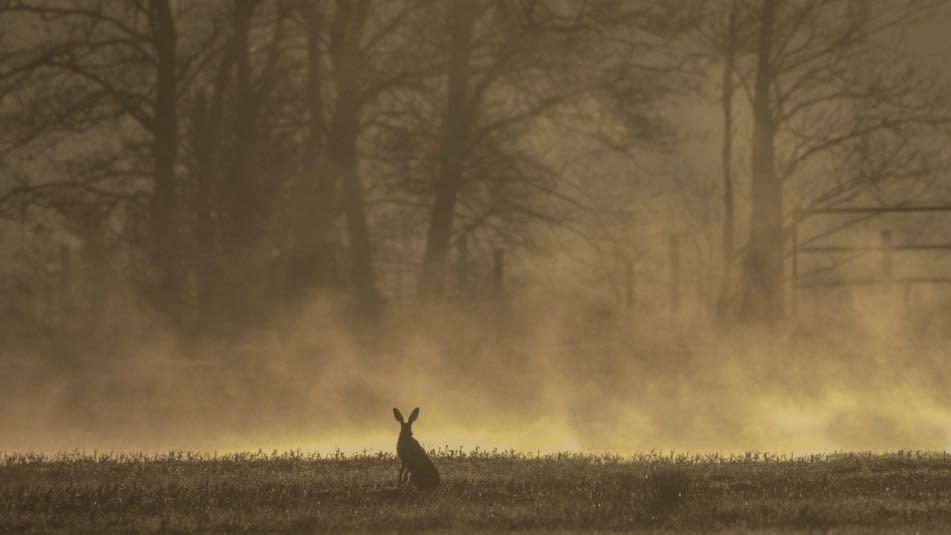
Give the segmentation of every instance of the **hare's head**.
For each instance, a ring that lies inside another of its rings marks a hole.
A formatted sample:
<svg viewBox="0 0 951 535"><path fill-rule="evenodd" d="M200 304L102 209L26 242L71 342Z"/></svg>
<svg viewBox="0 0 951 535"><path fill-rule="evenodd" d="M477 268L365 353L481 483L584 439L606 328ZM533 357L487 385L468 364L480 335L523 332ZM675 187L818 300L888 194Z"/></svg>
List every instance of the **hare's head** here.
<svg viewBox="0 0 951 535"><path fill-rule="evenodd" d="M400 411L396 408L393 409L394 416L401 426L401 435L412 436L412 425L419 415L419 408L417 407L411 412L409 419L405 421Z"/></svg>

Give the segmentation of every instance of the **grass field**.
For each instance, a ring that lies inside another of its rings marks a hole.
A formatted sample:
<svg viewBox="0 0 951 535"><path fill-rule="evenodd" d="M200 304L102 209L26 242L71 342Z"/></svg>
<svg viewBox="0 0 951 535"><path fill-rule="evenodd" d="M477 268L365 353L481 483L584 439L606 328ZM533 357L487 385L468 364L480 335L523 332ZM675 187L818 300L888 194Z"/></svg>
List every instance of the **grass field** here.
<svg viewBox="0 0 951 535"><path fill-rule="evenodd" d="M419 494L410 487L396 488L397 463L391 454L317 455L286 453L209 456L175 452L163 455L63 455L56 457L7 455L0 462L0 532L210 532L469 531L783 531L910 532L935 532L951 530L951 453L842 454L787 458L754 454L739 456L642 455L637 457L521 454L516 452L440 451L435 459L444 483L434 494Z"/></svg>

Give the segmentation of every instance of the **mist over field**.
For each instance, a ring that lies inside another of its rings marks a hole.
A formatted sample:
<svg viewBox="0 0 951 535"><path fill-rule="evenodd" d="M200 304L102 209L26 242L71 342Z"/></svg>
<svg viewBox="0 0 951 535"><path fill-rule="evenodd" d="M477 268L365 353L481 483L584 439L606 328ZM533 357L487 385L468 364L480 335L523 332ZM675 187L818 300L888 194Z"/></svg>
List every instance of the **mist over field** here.
<svg viewBox="0 0 951 535"><path fill-rule="evenodd" d="M805 320L780 330L736 329L729 338L718 335L709 321L673 321L663 318L636 318L565 304L477 305L463 314L442 308L405 313L386 321L381 332L361 333L359 326L337 324L334 309L316 305L239 340L185 345L146 321L130 324L100 340L45 341L54 346L43 354L32 348L5 352L1 419L3 452L124 451L160 452L181 449L201 452L294 451L393 451L397 430L389 409L422 407L415 433L427 448L635 453L656 450L700 453L758 451L799 454L830 451L946 450L951 430L944 323L912 336L906 318L870 312L857 317L826 316L822 322Z"/></svg>

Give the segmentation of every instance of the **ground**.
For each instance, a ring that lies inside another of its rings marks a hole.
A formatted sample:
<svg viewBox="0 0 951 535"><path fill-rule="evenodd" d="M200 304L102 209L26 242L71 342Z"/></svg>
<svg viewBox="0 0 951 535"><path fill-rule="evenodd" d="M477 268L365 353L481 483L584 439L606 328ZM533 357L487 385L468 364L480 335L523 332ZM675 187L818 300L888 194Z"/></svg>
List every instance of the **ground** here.
<svg viewBox="0 0 951 535"><path fill-rule="evenodd" d="M475 451L434 452L444 483L434 494L420 494L410 487L397 488L397 462L390 453L323 456L296 452L211 456L177 452L161 455L63 455L56 457L6 455L0 466L0 532L190 532L491 531L609 531L614 532L735 531L938 532L951 530L951 453L900 452L889 454L853 453L799 457L777 457L760 454L733 456L644 455L632 457L570 454L548 455Z"/></svg>

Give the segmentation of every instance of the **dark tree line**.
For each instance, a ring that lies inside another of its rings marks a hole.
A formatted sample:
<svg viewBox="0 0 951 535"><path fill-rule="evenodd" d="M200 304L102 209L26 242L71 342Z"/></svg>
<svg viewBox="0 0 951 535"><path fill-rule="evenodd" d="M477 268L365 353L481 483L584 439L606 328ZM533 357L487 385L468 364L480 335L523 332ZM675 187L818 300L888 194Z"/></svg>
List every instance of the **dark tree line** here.
<svg viewBox="0 0 951 535"><path fill-rule="evenodd" d="M589 119L618 125L622 133L608 142L611 152L676 152L677 128L663 112L681 98L694 98L717 86L723 117L722 170L722 255L717 311L763 317L781 317L786 226L792 205L836 202L892 177L924 178L940 158L915 140L945 126L944 82L878 45L941 9L941 2L732 0L723 2L418 0L412 1L334 0L20 0L1 7L0 78L3 171L0 212L8 220L43 222L77 243L87 275L84 303L102 300L109 282L122 281L170 324L198 332L229 332L262 323L282 308L322 297L347 300L358 315L373 318L389 298L410 293L427 302L477 295L494 249L530 251L545 229L572 234L592 243L616 240L619 227L604 224L611 211L593 201L598 185L577 187L544 150L580 130L596 144L606 144ZM751 190L748 239L740 239L737 192L745 175ZM649 181L632 188L639 209L656 197ZM750 146L751 166L736 161L734 146ZM752 120L750 138L739 140L734 124ZM892 151L873 165L870 145ZM805 180L830 169L836 169L837 180Z"/></svg>

